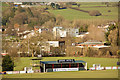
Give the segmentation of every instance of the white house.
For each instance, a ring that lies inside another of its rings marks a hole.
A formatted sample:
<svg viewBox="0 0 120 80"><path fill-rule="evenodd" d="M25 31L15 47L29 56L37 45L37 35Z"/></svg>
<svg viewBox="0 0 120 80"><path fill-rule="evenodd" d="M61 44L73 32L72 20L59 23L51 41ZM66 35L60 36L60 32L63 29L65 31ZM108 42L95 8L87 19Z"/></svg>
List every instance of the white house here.
<svg viewBox="0 0 120 80"><path fill-rule="evenodd" d="M59 47L59 41L47 41L47 44L48 42L50 46L55 47Z"/></svg>
<svg viewBox="0 0 120 80"><path fill-rule="evenodd" d="M66 37L67 32L65 31L67 30L63 29L63 27L54 27L53 30L53 34L55 38L58 37Z"/></svg>
<svg viewBox="0 0 120 80"><path fill-rule="evenodd" d="M22 5L22 2L14 2L15 5Z"/></svg>
<svg viewBox="0 0 120 80"><path fill-rule="evenodd" d="M67 35L74 37L76 37L76 35L79 35L79 29L71 28L67 28L66 31L67 31Z"/></svg>

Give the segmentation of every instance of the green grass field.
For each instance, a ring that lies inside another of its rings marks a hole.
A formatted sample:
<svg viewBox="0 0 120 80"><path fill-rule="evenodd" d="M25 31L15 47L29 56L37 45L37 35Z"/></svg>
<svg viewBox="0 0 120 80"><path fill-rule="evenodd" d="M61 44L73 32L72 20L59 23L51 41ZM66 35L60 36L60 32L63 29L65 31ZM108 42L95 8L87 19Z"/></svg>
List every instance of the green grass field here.
<svg viewBox="0 0 120 80"><path fill-rule="evenodd" d="M81 8L81 9L90 11L91 10L99 10L102 14L102 16L91 16L87 13L75 10L71 9L67 9L53 10L47 10L50 12L54 14L55 16L60 15L64 17L64 18L69 20L80 19L87 19L85 20L91 19L95 19L104 20L102 19L109 20L117 20L118 18L118 8L116 7L107 7L109 8L104 7L100 7L94 8L95 7L91 8ZM111 12L108 12L108 10L111 10Z"/></svg>
<svg viewBox="0 0 120 80"><path fill-rule="evenodd" d="M55 72L41 73L36 73L22 74L10 74L4 75L1 77L6 78L118 78L118 71L116 70L105 70L101 71L79 71L75 72L77 71L73 72Z"/></svg>
<svg viewBox="0 0 120 80"><path fill-rule="evenodd" d="M59 59L69 59L82 60L87 62L88 63L88 67L92 67L93 64L100 64L105 67L106 66L117 66L117 63L118 59L116 58L102 58L88 57L43 57L43 60L41 61L57 61ZM16 68L15 66L14 70L23 70L24 67L27 66L25 67L30 67L30 62L33 62L29 59L33 59L28 57L27 57L23 57L21 58L16 61L15 60ZM34 69L36 69L35 67Z"/></svg>
<svg viewBox="0 0 120 80"><path fill-rule="evenodd" d="M3 78L117 78L118 76L118 70L103 70L101 71L79 71L75 72L77 71L69 72L55 72L41 73L37 73L21 74L11 74L3 75ZM116 64L118 60L117 58L102 58L86 57L43 57L42 61L55 61L59 59L69 59L82 60L87 62L88 63L88 67L92 67L92 64L100 64L105 67L106 66L117 66ZM32 57L28 58L30 57L23 57L18 59L15 62L16 65L15 70L23 70L24 67L27 66L25 67L30 67L30 64ZM32 68L35 69L37 68ZM39 70L39 67L38 68Z"/></svg>
<svg viewBox="0 0 120 80"><path fill-rule="evenodd" d="M67 8L69 9L52 10L47 10L50 12L54 14L55 16L60 15L62 16L66 19L71 20L77 19L86 20L101 20L99 21L106 20L110 20L108 21L113 20L117 20L118 18L118 7L106 7L106 5L101 3L102 2L77 2L81 4L80 7L80 9L88 11L95 10L97 10L101 12L102 14L102 16L91 16L87 13L71 9ZM72 5L72 7L79 7L76 5ZM114 4L116 3L110 3L110 6ZM108 12L108 10L111 10L111 12Z"/></svg>

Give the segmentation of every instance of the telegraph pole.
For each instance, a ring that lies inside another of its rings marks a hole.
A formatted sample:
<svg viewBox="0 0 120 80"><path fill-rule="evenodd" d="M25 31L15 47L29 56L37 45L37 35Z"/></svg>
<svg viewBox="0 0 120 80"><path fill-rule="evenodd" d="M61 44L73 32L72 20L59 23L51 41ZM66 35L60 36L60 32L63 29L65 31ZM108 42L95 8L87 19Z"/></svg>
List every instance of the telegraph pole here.
<svg viewBox="0 0 120 80"><path fill-rule="evenodd" d="M29 38L28 40L28 55L29 53Z"/></svg>

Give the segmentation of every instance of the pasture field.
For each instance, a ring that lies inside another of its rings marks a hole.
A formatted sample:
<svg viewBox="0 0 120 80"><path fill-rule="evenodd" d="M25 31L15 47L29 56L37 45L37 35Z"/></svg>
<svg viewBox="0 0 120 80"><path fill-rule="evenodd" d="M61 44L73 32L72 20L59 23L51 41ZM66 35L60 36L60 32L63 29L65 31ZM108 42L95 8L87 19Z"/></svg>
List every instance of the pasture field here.
<svg viewBox="0 0 120 80"><path fill-rule="evenodd" d="M42 61L57 61L59 59L69 59L82 60L87 62L88 63L88 67L92 67L93 64L100 64L104 67L109 66L107 67L112 66L117 66L117 63L118 59L116 58L102 58L88 57L43 57ZM19 58L16 62L15 60L15 66L17 66L13 69L16 70L23 70L24 67L30 67L30 62L33 62L29 59L32 59L32 57L23 57ZM33 68L33 69L37 69L35 68L37 67Z"/></svg>
<svg viewBox="0 0 120 80"><path fill-rule="evenodd" d="M99 10L102 14L102 16L91 16L87 13L75 10L71 9L67 9L53 10L47 10L50 12L54 14L55 16L60 15L64 17L64 18L69 20L82 19L87 19L85 20L91 19L95 19L104 20L102 19L109 20L117 20L118 18L118 8L116 7L94 7L90 8L79 8L81 9L90 11L91 10ZM111 10L111 12L108 12L108 10Z"/></svg>
<svg viewBox="0 0 120 80"><path fill-rule="evenodd" d="M112 4L109 6L111 7L106 7L106 5L100 2L96 3L98 2L77 2L81 4L79 8L83 10L89 11L93 10L97 10L101 13L103 14L100 16L91 16L87 13L71 9L67 8L67 9L51 10L47 10L50 12L54 14L55 16L60 15L64 17L65 19L70 20L80 19L83 20L90 20L88 19L93 20L101 20L99 21L106 20L110 20L108 21L113 20L117 20L118 18L118 7L113 7L111 5L112 5L116 3L109 3ZM72 5L72 7L77 7L78 9L78 6L76 5ZM108 12L108 10L111 10L111 12Z"/></svg>
<svg viewBox="0 0 120 80"><path fill-rule="evenodd" d="M116 70L105 70L101 71L79 71L75 72L77 71L73 72L75 71L71 72L55 72L41 73L35 73L21 74L10 74L4 75L1 77L6 78L118 78L118 71Z"/></svg>

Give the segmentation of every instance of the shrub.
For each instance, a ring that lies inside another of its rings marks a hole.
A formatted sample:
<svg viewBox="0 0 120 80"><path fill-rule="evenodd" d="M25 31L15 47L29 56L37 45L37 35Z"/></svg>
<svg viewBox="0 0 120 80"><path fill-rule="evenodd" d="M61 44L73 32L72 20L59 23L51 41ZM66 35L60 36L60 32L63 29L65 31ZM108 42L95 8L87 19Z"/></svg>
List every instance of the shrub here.
<svg viewBox="0 0 120 80"><path fill-rule="evenodd" d="M97 10L92 10L94 11L89 11L89 15L92 16L98 16L103 15Z"/></svg>
<svg viewBox="0 0 120 80"><path fill-rule="evenodd" d="M2 63L2 71L13 71L14 67L14 63L9 55L7 55L3 58Z"/></svg>
<svg viewBox="0 0 120 80"><path fill-rule="evenodd" d="M111 12L111 10L108 10L108 12Z"/></svg>
<svg viewBox="0 0 120 80"><path fill-rule="evenodd" d="M120 57L120 50L118 50L117 52L117 56L118 54Z"/></svg>

